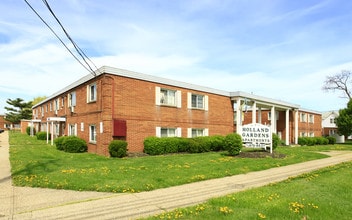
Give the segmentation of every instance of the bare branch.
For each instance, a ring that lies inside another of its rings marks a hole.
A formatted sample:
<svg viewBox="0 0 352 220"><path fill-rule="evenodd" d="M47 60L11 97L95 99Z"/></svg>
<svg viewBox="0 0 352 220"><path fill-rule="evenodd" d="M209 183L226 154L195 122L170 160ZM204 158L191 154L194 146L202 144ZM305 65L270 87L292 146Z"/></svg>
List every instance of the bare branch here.
<svg viewBox="0 0 352 220"><path fill-rule="evenodd" d="M331 91L334 92L337 90L339 90L343 92L345 99L346 97L350 99L352 98L350 87L352 87L351 82L352 72L347 70L342 70L341 73L338 73L332 76L327 76L325 81L324 82L324 86L323 84L322 90L327 92Z"/></svg>

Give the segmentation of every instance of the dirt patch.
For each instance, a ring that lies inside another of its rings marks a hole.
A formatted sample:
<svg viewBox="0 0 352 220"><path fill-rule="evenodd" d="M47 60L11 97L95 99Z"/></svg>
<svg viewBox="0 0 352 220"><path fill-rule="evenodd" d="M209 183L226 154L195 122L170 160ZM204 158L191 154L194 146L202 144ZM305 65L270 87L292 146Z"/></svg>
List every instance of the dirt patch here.
<svg viewBox="0 0 352 220"><path fill-rule="evenodd" d="M276 152L271 153L266 151L252 151L248 152L240 152L240 154L235 157L244 158L265 158L269 157L276 158L285 158L286 156L285 154L281 154Z"/></svg>

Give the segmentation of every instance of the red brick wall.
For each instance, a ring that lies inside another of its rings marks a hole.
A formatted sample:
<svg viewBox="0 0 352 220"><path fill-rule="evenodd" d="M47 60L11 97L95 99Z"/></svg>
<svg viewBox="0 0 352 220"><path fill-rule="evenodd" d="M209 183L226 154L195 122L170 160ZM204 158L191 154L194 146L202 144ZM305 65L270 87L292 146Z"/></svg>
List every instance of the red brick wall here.
<svg viewBox="0 0 352 220"><path fill-rule="evenodd" d="M233 132L233 109L231 101L229 97L201 92L165 85L161 85L156 83L113 75L105 74L64 94L60 94L60 108L56 116L54 110L46 112L46 105L54 100L42 104L44 107L44 115L41 117L41 105L34 109L34 113L38 111L38 118L45 122L48 117L66 117L66 123L63 123L64 135L68 134L69 124L77 124L77 135L87 141L88 145L88 151L94 153L104 155L108 155L108 145L112 139L113 125L112 119L122 119L127 121L127 138L129 152L139 152L143 151L143 142L146 137L156 135L156 127L180 127L182 130L182 136L187 138L187 128L209 128L209 135L221 134L224 135ZM155 86L163 88L172 89L181 91L182 104L181 108L163 106L156 105ZM209 111L187 109L187 92L193 92L202 95L208 95L209 99ZM97 82L97 101L93 103L87 103L87 85ZM68 106L67 94L72 91L76 92L77 101L74 113L70 113ZM96 144L89 143L89 125L94 123L97 127L97 140ZM100 133L100 122L103 122L103 133ZM81 131L81 123L84 122L84 131ZM64 99L64 106L62 106L62 96Z"/></svg>
<svg viewBox="0 0 352 220"><path fill-rule="evenodd" d="M115 76L114 93L114 114L113 118L120 119L125 119L127 122L127 139L129 151L134 152L143 150L143 142L146 137L156 135L156 127L170 127L174 128L179 127L182 129L182 136L187 138L187 128L209 128L209 135L220 134L227 134L233 132L233 108L229 97L211 94L165 85L134 79ZM160 106L156 105L156 100L155 89L157 86L165 89L180 90L182 95L181 99L182 101L181 108L165 106ZM199 110L191 110L187 108L187 92L191 92L209 96L209 111Z"/></svg>

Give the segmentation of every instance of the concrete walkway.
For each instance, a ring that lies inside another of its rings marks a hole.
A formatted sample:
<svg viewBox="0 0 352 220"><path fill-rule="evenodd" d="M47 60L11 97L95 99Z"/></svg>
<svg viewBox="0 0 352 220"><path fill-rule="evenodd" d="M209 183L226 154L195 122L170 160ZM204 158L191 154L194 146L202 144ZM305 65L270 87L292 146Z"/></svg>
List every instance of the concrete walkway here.
<svg viewBox="0 0 352 220"><path fill-rule="evenodd" d="M270 183L284 180L288 178L329 166L352 160L352 152L342 151L329 152L330 158L322 159L256 172L194 183L146 192L131 194L121 194L90 192L81 192L62 190L43 189L23 187L12 187L11 180L9 158L8 133L2 133L0 138L0 219L93 219L135 219L140 217L144 217L180 207L184 207L201 203L211 198L221 196L255 187L266 185Z"/></svg>

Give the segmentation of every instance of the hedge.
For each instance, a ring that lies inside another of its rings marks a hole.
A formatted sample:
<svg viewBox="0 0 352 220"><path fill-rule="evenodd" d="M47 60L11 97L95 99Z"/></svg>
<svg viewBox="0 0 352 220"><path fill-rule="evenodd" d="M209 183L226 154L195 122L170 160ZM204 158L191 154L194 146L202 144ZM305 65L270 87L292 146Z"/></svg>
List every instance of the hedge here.
<svg viewBox="0 0 352 220"><path fill-rule="evenodd" d="M47 132L43 131L39 132L37 132L36 135L37 139L40 140L47 140L47 136L49 139L50 141L51 137L51 134L50 133L47 135Z"/></svg>
<svg viewBox="0 0 352 220"><path fill-rule="evenodd" d="M57 149L60 150L71 153L80 153L85 152L88 150L86 142L82 139L78 137L74 136L63 136L56 138L54 141L55 144Z"/></svg>
<svg viewBox="0 0 352 220"><path fill-rule="evenodd" d="M147 137L144 141L144 152L150 155L159 155L164 154L184 152L193 153L199 153L213 151L217 151L224 150L224 137L219 135L214 136L198 137L192 138L170 137L165 137L161 138L155 137Z"/></svg>
<svg viewBox="0 0 352 220"><path fill-rule="evenodd" d="M302 146L307 146L322 145L333 144L333 139L331 139L331 142L328 138L324 137L299 137L298 140L298 144ZM336 142L336 139L335 140Z"/></svg>
<svg viewBox="0 0 352 220"><path fill-rule="evenodd" d="M116 157L121 158L127 156L127 142L122 140L115 140L111 141L108 147L110 156L112 157Z"/></svg>

